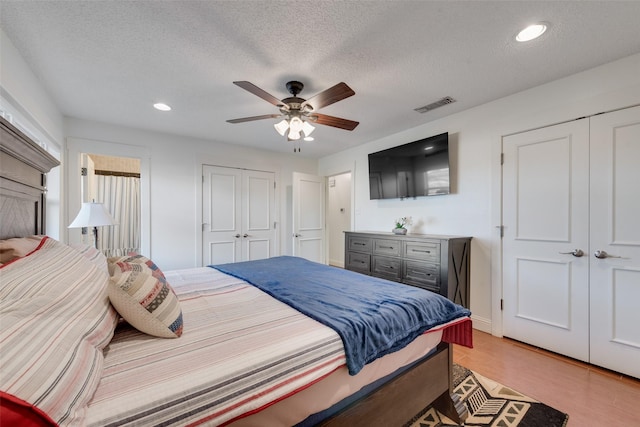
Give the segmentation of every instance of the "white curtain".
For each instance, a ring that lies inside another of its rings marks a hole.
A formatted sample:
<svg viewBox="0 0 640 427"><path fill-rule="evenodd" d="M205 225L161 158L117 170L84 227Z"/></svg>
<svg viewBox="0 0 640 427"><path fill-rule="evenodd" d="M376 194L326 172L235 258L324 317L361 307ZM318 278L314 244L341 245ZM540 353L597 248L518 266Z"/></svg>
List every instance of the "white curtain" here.
<svg viewBox="0 0 640 427"><path fill-rule="evenodd" d="M102 201L118 224L114 226L98 227L99 239L99 249L107 256L119 256L126 255L130 252L139 252L141 239L140 189L140 178L108 175L96 175L96 201Z"/></svg>

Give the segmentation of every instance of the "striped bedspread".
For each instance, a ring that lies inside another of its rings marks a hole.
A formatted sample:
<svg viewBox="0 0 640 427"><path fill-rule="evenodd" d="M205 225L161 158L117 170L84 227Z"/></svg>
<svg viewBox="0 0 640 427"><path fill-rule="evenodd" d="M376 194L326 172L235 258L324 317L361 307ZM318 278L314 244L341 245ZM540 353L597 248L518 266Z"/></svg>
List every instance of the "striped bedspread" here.
<svg viewBox="0 0 640 427"><path fill-rule="evenodd" d="M9 402L19 402L21 406L33 405L42 425L82 425L87 405L99 383L103 365L103 349L111 339L118 318L107 297L108 274L76 250L45 236L36 250L29 255L3 266L0 272L0 409L6 409ZM12 413L3 411L0 420L1 426L13 424L6 419Z"/></svg>
<svg viewBox="0 0 640 427"><path fill-rule="evenodd" d="M127 327L121 328L105 351L103 376L87 411L87 426L156 425L220 425L240 416L257 410L321 379L345 363L345 355L340 337L332 330L307 317L243 281L207 267L164 273L181 300L185 327L181 338L172 340L150 337Z"/></svg>

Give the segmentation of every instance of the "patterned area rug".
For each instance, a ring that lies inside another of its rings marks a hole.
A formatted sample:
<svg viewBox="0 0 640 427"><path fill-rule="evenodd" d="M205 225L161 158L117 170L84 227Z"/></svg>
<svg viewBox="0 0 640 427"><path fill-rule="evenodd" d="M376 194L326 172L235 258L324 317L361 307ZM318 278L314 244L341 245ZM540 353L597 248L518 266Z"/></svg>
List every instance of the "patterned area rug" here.
<svg viewBox="0 0 640 427"><path fill-rule="evenodd" d="M454 365L454 392L458 394L468 409L469 415L465 422L465 427L484 426L509 427L565 427L568 420L568 415L528 397L459 365ZM430 406L405 425L412 427L455 427L460 426Z"/></svg>

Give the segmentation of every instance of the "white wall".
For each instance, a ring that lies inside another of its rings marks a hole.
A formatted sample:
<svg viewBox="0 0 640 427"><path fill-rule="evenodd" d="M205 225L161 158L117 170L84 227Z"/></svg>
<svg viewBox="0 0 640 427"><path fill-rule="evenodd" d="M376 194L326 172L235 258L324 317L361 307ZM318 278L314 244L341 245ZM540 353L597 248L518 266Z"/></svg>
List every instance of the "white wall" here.
<svg viewBox="0 0 640 427"><path fill-rule="evenodd" d="M55 158L60 159L61 149L63 142L63 115L47 92L43 88L38 80L6 34L0 28L0 110L11 115L12 120L16 126L37 139ZM60 208L60 202L63 195L63 190L61 186L61 167L56 167L48 174L47 211L47 221L46 226L47 234L58 239L61 227Z"/></svg>
<svg viewBox="0 0 640 427"><path fill-rule="evenodd" d="M149 158L150 189L149 206L151 219L150 230L150 256L164 269L189 268L200 264L202 209L201 211L202 164L208 164L276 172L278 205L281 220L278 225L280 253L291 254L291 224L287 221L291 195L292 175L294 171L313 174L317 174L317 161L297 156L234 146L213 141L177 136L70 118L66 122L67 139L75 145L83 142L92 147L103 145L126 148L130 152L131 147L139 147ZM67 159L70 165L74 159Z"/></svg>
<svg viewBox="0 0 640 427"><path fill-rule="evenodd" d="M320 159L319 174L329 176L351 168L355 162L355 230L389 231L395 218L412 215L415 224L408 232L472 236L471 277L471 307L475 327L500 336L502 323L499 305L501 290L500 240L497 227L501 222L501 167L499 162L502 136L520 131L552 124L640 103L640 58L639 54L525 91L373 142ZM367 154L376 151L441 133L449 132L452 144L451 163L452 169L453 195L400 200L369 200Z"/></svg>

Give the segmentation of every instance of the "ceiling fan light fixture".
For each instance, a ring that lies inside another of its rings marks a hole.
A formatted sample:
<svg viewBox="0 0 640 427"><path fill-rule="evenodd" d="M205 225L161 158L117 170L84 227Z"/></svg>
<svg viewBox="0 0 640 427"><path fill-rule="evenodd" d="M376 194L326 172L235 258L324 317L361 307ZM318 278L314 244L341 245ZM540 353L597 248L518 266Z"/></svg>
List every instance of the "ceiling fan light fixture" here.
<svg viewBox="0 0 640 427"><path fill-rule="evenodd" d="M289 124L286 119L284 119L278 123L274 125L274 127L278 133L282 136L284 136L286 131L289 129Z"/></svg>
<svg viewBox="0 0 640 427"><path fill-rule="evenodd" d="M237 119L226 120L230 123L242 123L257 120L277 118L283 119L273 126L279 134L286 137L288 141L296 141L303 137L308 141L314 140L309 136L316 129L311 123L352 131L359 123L354 121L317 113L314 111L355 95L354 91L344 82L339 83L315 95L309 99L305 99L298 97L304 86L301 82L291 81L286 84L287 89L292 96L281 100L263 90L248 81L236 81L232 83L270 103L279 109L280 114L268 114Z"/></svg>
<svg viewBox="0 0 640 427"><path fill-rule="evenodd" d="M302 130L305 136L305 137L309 137L309 136L315 129L315 127L305 121L302 125Z"/></svg>
<svg viewBox="0 0 640 427"><path fill-rule="evenodd" d="M299 117L295 116L290 119L289 124L290 132L297 133L299 134L303 129L303 123L302 121Z"/></svg>
<svg viewBox="0 0 640 427"><path fill-rule="evenodd" d="M308 136L307 135L304 139L304 141L305 141L309 142L314 141L314 137Z"/></svg>
<svg viewBox="0 0 640 427"><path fill-rule="evenodd" d="M299 140L300 138L300 131L294 132L293 129L290 129L288 135L288 139L293 140Z"/></svg>

